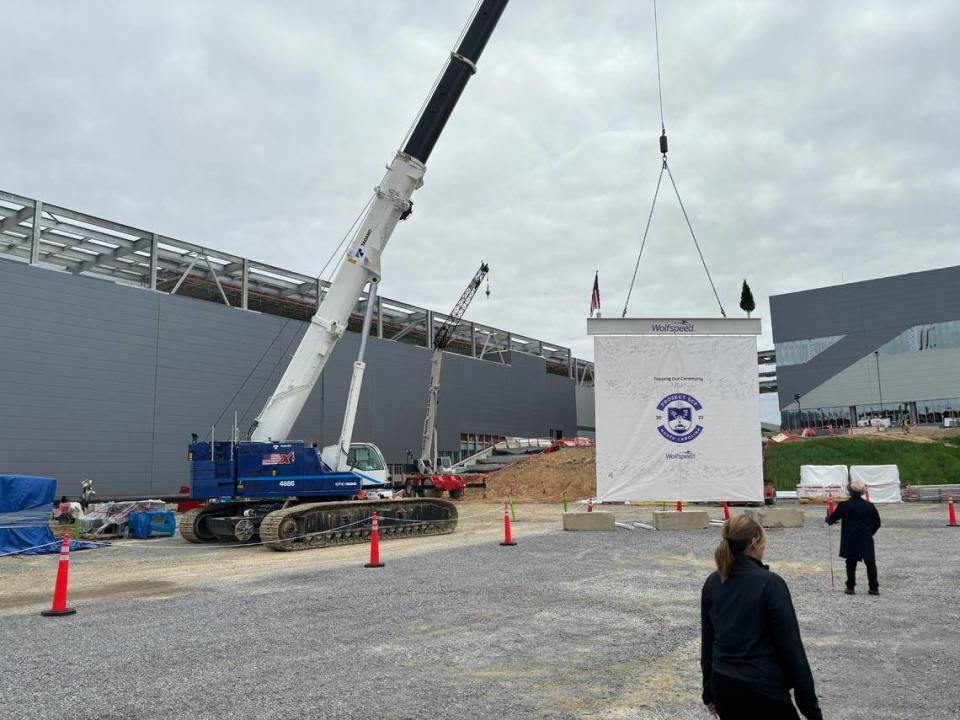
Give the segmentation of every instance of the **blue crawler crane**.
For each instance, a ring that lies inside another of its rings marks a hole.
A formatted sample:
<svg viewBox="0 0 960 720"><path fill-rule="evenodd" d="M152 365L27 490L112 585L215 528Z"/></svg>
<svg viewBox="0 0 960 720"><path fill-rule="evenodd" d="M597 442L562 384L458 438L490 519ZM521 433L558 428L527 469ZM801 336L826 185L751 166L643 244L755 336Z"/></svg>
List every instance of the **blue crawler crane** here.
<svg viewBox="0 0 960 720"><path fill-rule="evenodd" d="M181 535L190 542L230 541L249 542L259 539L273 550L294 550L364 541L369 535L367 520L375 510L384 520L382 534L388 537L452 532L457 522L456 508L446 501L435 499L416 499L373 501L359 500L363 479L355 473L333 471L321 461L316 448L300 442L277 443L216 441L212 443L194 441L190 446L192 498L214 501L205 507L192 510L181 516Z"/></svg>
<svg viewBox="0 0 960 720"><path fill-rule="evenodd" d="M370 531L368 520L375 511L384 518L380 531L384 537L453 532L457 523L457 507L449 501L432 498L369 501L358 499L364 480L354 472L344 472L363 373L363 351L381 270L380 256L397 223L412 214L411 194L422 185L426 162L461 95L505 7L508 0L481 0L403 147L390 163L331 283L279 383L255 421L248 442L215 441L210 443L194 440L189 449L193 498L217 501L183 514L180 525L182 537L191 542L229 541L250 542L258 538L271 549L289 550L365 541ZM334 449L336 457L325 464L316 447L288 439L290 433L366 286L368 299L360 357L355 364L340 441Z"/></svg>

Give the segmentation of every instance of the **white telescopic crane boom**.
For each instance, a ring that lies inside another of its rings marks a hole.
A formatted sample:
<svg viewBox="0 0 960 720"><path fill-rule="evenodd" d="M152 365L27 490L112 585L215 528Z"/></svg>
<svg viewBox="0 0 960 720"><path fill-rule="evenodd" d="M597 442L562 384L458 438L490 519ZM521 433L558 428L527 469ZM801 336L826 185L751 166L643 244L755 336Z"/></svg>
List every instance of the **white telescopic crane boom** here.
<svg viewBox="0 0 960 720"><path fill-rule="evenodd" d="M346 261L341 265L278 385L256 420L250 439L256 441L279 441L286 440L336 343L346 329L349 318L365 285L380 280L380 256L402 214L409 210L411 194L421 186L425 165L413 158L398 152L376 192L376 196L347 252Z"/></svg>
<svg viewBox="0 0 960 720"><path fill-rule="evenodd" d="M406 217L412 209L411 196L421 185L428 158L468 80L476 71L476 63L507 4L507 0L482 0L421 114L402 151L397 154L375 192L375 196L347 252L346 261L340 267L277 387L254 422L250 440L265 442L286 440L337 342L345 330L351 313L365 284L380 281L380 257L398 221Z"/></svg>
<svg viewBox="0 0 960 720"><path fill-rule="evenodd" d="M348 469L348 461L353 431L365 367L364 357L374 308L376 304L377 283L371 282L369 286L366 309L361 333L360 346L357 359L354 363L349 387L340 437L337 445L323 448L321 455L324 462L332 469L338 471L344 471Z"/></svg>

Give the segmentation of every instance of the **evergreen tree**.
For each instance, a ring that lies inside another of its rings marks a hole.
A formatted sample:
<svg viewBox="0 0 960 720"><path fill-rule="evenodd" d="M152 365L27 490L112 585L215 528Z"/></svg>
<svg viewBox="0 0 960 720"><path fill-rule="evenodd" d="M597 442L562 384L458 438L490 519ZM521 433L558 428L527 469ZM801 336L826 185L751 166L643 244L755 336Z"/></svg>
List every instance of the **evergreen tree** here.
<svg viewBox="0 0 960 720"><path fill-rule="evenodd" d="M750 288L745 279L744 280L742 286L740 304L740 308L746 312L749 319L750 313L755 310L755 302Z"/></svg>

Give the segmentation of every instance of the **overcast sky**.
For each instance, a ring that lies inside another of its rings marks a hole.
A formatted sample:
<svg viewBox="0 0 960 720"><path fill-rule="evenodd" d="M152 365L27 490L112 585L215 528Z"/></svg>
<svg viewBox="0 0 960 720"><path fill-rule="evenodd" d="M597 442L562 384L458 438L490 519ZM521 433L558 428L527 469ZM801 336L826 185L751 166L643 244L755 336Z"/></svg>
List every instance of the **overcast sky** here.
<svg viewBox="0 0 960 720"><path fill-rule="evenodd" d="M155 2L6 0L0 58L8 86L0 118L0 188L310 274L318 273L364 203L401 141L474 5L474 0L352 0ZM673 172L728 315L737 316L741 280L749 280L764 326L763 347L771 344L768 295L960 263L960 48L960 4L953 0L901 2L659 1L664 113ZM446 312L483 259L491 265L492 296L476 298L468 318L570 347L580 357L593 358L585 323L594 271L598 269L605 316L620 316L660 167L653 3L637 0L515 0L509 5L432 157L411 218L399 226L384 256L382 294ZM662 191L630 305L631 316L716 316L719 312L674 197Z"/></svg>

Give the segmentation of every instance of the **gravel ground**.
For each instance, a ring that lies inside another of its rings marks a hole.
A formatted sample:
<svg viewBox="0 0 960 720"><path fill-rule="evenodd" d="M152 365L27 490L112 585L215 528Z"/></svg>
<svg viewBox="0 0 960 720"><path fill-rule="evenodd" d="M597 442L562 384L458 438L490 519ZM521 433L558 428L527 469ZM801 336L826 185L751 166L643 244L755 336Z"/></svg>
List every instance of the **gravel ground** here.
<svg viewBox="0 0 960 720"><path fill-rule="evenodd" d="M138 719L143 718L605 718L707 718L699 699L699 590L711 567L718 531L569 533L560 532L557 505L518 505L514 548L500 548L498 507L471 503L454 535L383 543L384 569L363 569L366 549L361 546L285 554L258 548L231 549L189 546L178 538L116 545L72 557L71 602L79 614L66 618L41 618L37 612L47 606L57 558L0 558L0 718ZM819 521L823 508L808 508L806 528L770 531L767 562L789 582L825 715L829 718L955 718L960 716L957 590L960 585L960 530L946 529L944 506L881 507L884 527L877 536L881 597L842 594L842 565L835 563L837 587L831 590L827 532ZM650 521L650 509L618 507L617 518Z"/></svg>

